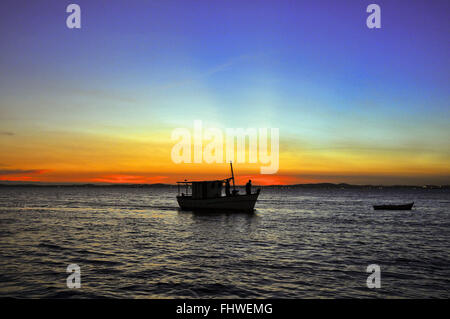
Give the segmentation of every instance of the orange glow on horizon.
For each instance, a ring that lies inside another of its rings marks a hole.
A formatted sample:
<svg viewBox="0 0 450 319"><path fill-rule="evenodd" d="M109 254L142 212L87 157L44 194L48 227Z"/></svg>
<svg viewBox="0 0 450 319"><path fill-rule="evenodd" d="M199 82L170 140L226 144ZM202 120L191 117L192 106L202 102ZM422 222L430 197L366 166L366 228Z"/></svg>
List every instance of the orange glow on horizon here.
<svg viewBox="0 0 450 319"><path fill-rule="evenodd" d="M294 176L276 175L247 175L243 176L236 176L236 184L241 185L245 185L250 179L253 183L251 184L264 186L271 185L288 185L306 183L314 183L318 181L313 179L308 179L298 178Z"/></svg>
<svg viewBox="0 0 450 319"><path fill-rule="evenodd" d="M4 151L0 163L0 181L60 183L104 183L147 184L158 183L173 184L181 180L208 180L230 178L229 164L176 164L172 162L170 153L174 142L169 139L170 132L147 133L137 136L119 136L89 133L63 132L24 132L19 135L0 136L0 145ZM235 163L234 167L237 184L244 185L251 178L253 185L281 185L329 182L333 183L374 184L449 184L450 170L446 153L421 152L380 148L373 148L369 150L331 148L308 148L281 140L279 158L280 168L276 175L260 175L261 164L245 164Z"/></svg>
<svg viewBox="0 0 450 319"><path fill-rule="evenodd" d="M27 182L25 181L32 182L40 182L41 180L36 177L30 176L0 176L0 181L8 181Z"/></svg>
<svg viewBox="0 0 450 319"><path fill-rule="evenodd" d="M143 176L123 175L110 175L108 176L101 177L97 178L94 178L90 180L91 182L102 183L113 183L134 184L148 184L163 183L167 182L167 176L161 176L147 177Z"/></svg>

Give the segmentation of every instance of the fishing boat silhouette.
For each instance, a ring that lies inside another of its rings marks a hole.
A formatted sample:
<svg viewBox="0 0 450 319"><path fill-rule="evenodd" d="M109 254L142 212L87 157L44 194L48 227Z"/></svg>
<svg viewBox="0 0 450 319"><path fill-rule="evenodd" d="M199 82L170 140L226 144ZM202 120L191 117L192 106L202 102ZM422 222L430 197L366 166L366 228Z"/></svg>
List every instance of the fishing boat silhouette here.
<svg viewBox="0 0 450 319"><path fill-rule="evenodd" d="M178 186L178 191L177 200L179 205L182 210L219 210L249 212L253 211L260 192L259 188L255 193L251 193L251 180L246 186L246 194L239 194L239 190L236 189L235 180L232 163L230 163L231 173L231 177L226 179L209 181L188 181L188 180L177 182ZM230 193L230 181L233 181L233 191ZM222 195L222 191L225 186L225 196ZM184 186L186 192L180 192Z"/></svg>

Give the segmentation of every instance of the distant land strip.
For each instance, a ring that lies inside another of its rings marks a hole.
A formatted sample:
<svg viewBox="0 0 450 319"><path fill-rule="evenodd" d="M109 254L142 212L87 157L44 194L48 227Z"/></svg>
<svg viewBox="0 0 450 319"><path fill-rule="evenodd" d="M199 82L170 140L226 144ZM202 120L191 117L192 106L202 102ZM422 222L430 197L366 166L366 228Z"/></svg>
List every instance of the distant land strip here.
<svg viewBox="0 0 450 319"><path fill-rule="evenodd" d="M302 188L331 189L378 189L382 188L393 189L450 189L450 185L356 185L344 183L308 183L306 184L278 185L253 185L253 188L274 189L293 189ZM161 183L149 184L134 184L120 183L108 184L106 183L102 184L98 183L94 184L90 183L47 183L37 182L31 183L11 182L13 181L0 184L0 187L83 187L87 188L92 187L108 187L115 188L119 187L132 188L160 188L164 187L171 188L175 188L178 186L174 184L165 184ZM238 187L244 187L244 185L235 185Z"/></svg>

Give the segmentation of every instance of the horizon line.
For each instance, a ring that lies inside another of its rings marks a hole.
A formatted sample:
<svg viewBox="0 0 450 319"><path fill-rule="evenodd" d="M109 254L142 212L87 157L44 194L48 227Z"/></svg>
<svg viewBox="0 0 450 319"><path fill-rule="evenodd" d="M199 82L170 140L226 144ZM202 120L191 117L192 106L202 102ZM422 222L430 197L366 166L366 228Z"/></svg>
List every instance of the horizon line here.
<svg viewBox="0 0 450 319"><path fill-rule="evenodd" d="M163 183L120 183L78 182L52 182L30 181L27 182L23 181L9 181L5 180L0 182L0 186L39 186L62 186L66 187L71 186L158 186L156 185L165 186L176 186L179 184ZM272 187L276 186L280 187L299 186L316 186L320 185L341 186L371 187L416 187L421 188L436 187L443 188L450 187L450 184L424 184L420 185L396 184L386 185L388 184L353 184L342 182L338 183L326 182L321 182L317 183L307 183L285 184L277 184L263 185L253 184L252 187ZM245 187L245 184L236 184L236 186Z"/></svg>

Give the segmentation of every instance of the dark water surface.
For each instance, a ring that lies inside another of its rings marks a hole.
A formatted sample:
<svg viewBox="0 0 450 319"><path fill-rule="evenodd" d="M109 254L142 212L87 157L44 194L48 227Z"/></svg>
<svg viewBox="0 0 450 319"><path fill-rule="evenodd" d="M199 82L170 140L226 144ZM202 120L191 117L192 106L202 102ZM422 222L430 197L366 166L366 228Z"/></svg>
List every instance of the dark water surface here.
<svg viewBox="0 0 450 319"><path fill-rule="evenodd" d="M303 298L382 297L407 298L450 297L450 192L443 190L294 190L282 191L263 189L254 214L202 214L178 211L175 199L176 189L109 188L3 187L0 191L0 297L128 297L137 298L212 297ZM373 211L370 205L383 202L387 199L399 202L416 201L413 211ZM381 268L381 289L368 289L366 285L366 266L377 263ZM74 263L81 267L81 289L68 289L66 285L66 267Z"/></svg>

